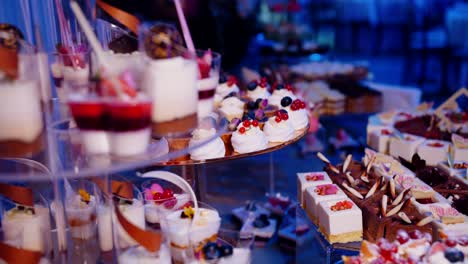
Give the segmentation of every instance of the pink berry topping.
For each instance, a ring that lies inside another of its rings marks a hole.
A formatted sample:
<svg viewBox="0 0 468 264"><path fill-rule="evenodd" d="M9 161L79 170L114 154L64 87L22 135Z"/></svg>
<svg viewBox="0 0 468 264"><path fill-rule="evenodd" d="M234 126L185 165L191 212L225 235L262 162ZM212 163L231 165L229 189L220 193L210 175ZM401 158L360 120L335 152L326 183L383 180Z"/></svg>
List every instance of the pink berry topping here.
<svg viewBox="0 0 468 264"><path fill-rule="evenodd" d="M403 244L407 242L410 238L407 232L403 230L398 230L397 233L396 240L401 244Z"/></svg>
<svg viewBox="0 0 468 264"><path fill-rule="evenodd" d="M231 76L228 78L227 85L228 87L232 87L232 86L237 84L237 80L235 76Z"/></svg>
<svg viewBox="0 0 468 264"><path fill-rule="evenodd" d="M332 184L325 184L321 185L318 185L315 190L315 193L322 196L325 195L333 195L337 193L338 192L338 188L336 185Z"/></svg>
<svg viewBox="0 0 468 264"><path fill-rule="evenodd" d="M244 134L246 132L246 128L244 127L240 127L239 129L239 133Z"/></svg>
<svg viewBox="0 0 468 264"><path fill-rule="evenodd" d="M276 111L275 114L275 121L278 123L282 121L285 121L289 119L289 116L287 111L283 109Z"/></svg>
<svg viewBox="0 0 468 264"><path fill-rule="evenodd" d="M432 142L428 144L427 145L431 147L439 148L444 146L445 145L439 142Z"/></svg>
<svg viewBox="0 0 468 264"><path fill-rule="evenodd" d="M308 175L307 174L306 179L308 181L317 181L324 180L324 175L320 173L312 173Z"/></svg>
<svg viewBox="0 0 468 264"><path fill-rule="evenodd" d="M347 200L342 200L344 201L340 201L331 206L330 209L333 211L340 211L350 209L353 207L353 203Z"/></svg>

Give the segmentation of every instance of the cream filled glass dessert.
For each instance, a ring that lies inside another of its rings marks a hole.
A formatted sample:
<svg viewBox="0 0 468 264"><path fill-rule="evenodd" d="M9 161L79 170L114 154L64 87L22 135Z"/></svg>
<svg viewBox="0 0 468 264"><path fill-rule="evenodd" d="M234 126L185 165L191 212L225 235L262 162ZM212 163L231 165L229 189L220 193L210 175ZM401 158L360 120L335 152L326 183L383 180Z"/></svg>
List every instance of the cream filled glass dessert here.
<svg viewBox="0 0 468 264"><path fill-rule="evenodd" d="M158 23L151 27L143 25L140 36L141 50L146 54L145 58L149 63L143 74L143 88L151 98L153 103L152 115L153 129L153 134L157 136L165 136L170 135L185 134L194 129L197 125L198 94L197 85L197 81L199 74L195 54L188 53L183 45L182 39L179 33L174 26L168 24Z"/></svg>
<svg viewBox="0 0 468 264"><path fill-rule="evenodd" d="M97 195L97 187L90 182L80 181L73 181L71 184L72 189L67 194L65 201L65 209L67 216L68 223L71 235L72 238L86 240L90 239L96 236L97 220L96 222L97 216L96 210L99 203L99 196Z"/></svg>
<svg viewBox="0 0 468 264"><path fill-rule="evenodd" d="M230 96L226 98L221 102L220 107L218 111L229 121L231 121L235 118L237 118L241 119L244 113L244 111L245 103L238 98L234 96Z"/></svg>
<svg viewBox="0 0 468 264"><path fill-rule="evenodd" d="M51 64L51 73L55 85L57 96L61 102L66 102L66 91L63 86L64 82L70 82L75 85L87 85L90 75L89 50L83 45L77 45L72 47L68 47L60 44L56 46L57 51L56 58L57 61Z"/></svg>
<svg viewBox="0 0 468 264"><path fill-rule="evenodd" d="M268 121L265 125L263 130L269 142L274 142L272 143L281 142L285 142L290 140L294 138L295 130L290 120L289 121L289 116L287 111L283 109L276 111L275 117L270 117Z"/></svg>
<svg viewBox="0 0 468 264"><path fill-rule="evenodd" d="M284 97L281 101L281 107L287 111L289 115L289 118L295 130L305 129L308 125L308 121L309 121L306 105L304 102L298 99L293 100L291 97L287 96L288 97Z"/></svg>
<svg viewBox="0 0 468 264"><path fill-rule="evenodd" d="M284 97L288 96L289 97L293 100L297 99L297 98L292 91L292 86L289 84L276 84L278 85L274 86L274 90L272 94L268 99L269 100L269 104L275 106L279 108L281 108L281 101Z"/></svg>
<svg viewBox="0 0 468 264"><path fill-rule="evenodd" d="M171 257L169 246L165 244L161 244L161 245L158 251L154 253L153 252L149 252L144 248L140 246L130 248L122 252L118 257L118 263L123 264L172 264Z"/></svg>
<svg viewBox="0 0 468 264"><path fill-rule="evenodd" d="M201 249L209 242L215 242L217 238L217 234L221 223L221 219L217 211L213 209L203 205L203 207L198 207L197 210L191 207L186 207L180 210L175 211L166 215L164 219L163 230L167 238L170 242L171 253L174 260L177 261L183 261L186 257L190 255L190 248L195 249Z"/></svg>
<svg viewBox="0 0 468 264"><path fill-rule="evenodd" d="M215 128L211 128L207 129L203 128L199 128L192 132L192 137L189 142L189 148L194 148L190 152L190 156L192 160L205 160L210 159L221 158L225 156L226 152L225 146L223 141L219 136L209 142L200 147L195 147L201 144L205 141L215 136L216 132Z"/></svg>
<svg viewBox="0 0 468 264"><path fill-rule="evenodd" d="M128 71L124 71L118 75L101 78L97 83L91 83L85 86L74 86L69 87L68 102L72 115L81 133L83 144L87 152L91 154L105 154L109 153L118 156L129 156L141 154L146 151L150 141L151 127L151 114L152 104L151 99L142 92L138 90L137 83L132 74Z"/></svg>
<svg viewBox="0 0 468 264"><path fill-rule="evenodd" d="M250 82L247 86L247 94L246 94L249 99L255 101L258 99L268 99L271 95L269 91L268 90L270 86L265 78L263 78L259 81L254 81Z"/></svg>
<svg viewBox="0 0 468 264"><path fill-rule="evenodd" d="M133 185L125 182L121 185L126 186L121 189L131 189L127 192L129 194L122 196L114 194L113 197L114 203L116 203L125 219L138 227L144 229L145 227L145 211L141 194ZM103 203L99 205L97 210L99 243L101 251L109 251L114 248L113 237L113 221L116 217L112 202L108 201L107 203ZM119 240L119 247L125 247L134 246L137 244L118 223L114 223L118 226L114 227Z"/></svg>
<svg viewBox="0 0 468 264"><path fill-rule="evenodd" d="M217 108L221 102L228 96L232 94L233 95L239 94L240 90L237 84L237 80L235 76L231 76L221 75L218 86L217 85L214 97L214 104Z"/></svg>
<svg viewBox="0 0 468 264"><path fill-rule="evenodd" d="M267 148L268 144L268 140L263 131L260 129L258 120L253 120L247 119L242 122L238 125L237 130L232 133L231 142L235 152L242 154L252 152L259 151Z"/></svg>
<svg viewBox="0 0 468 264"><path fill-rule="evenodd" d="M214 101L214 97L216 89L218 84L219 78L219 73L221 65L221 55L210 50L206 51L197 51L197 58L199 73L197 84L198 92L198 118L202 118L207 116L213 111Z"/></svg>

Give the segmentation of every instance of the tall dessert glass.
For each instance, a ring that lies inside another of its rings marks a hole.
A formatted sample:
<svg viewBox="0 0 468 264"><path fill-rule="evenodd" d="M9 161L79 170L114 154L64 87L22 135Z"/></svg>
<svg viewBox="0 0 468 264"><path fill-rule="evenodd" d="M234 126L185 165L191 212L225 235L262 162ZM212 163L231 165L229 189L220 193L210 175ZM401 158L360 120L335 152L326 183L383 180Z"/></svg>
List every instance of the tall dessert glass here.
<svg viewBox="0 0 468 264"><path fill-rule="evenodd" d="M198 102L198 118L200 119L208 116L213 111L214 103L214 97L217 85L218 86L221 63L221 55L218 53L210 51L197 50L197 59L199 70L199 74L197 84L199 101Z"/></svg>
<svg viewBox="0 0 468 264"><path fill-rule="evenodd" d="M81 133L82 141L86 151L91 154L111 154L117 156L131 156L142 154L147 150L150 140L151 129L150 128L151 121L152 101L144 92L140 90L141 86L139 81L131 71L116 72L111 68L101 77L95 81L91 81L84 85L74 83L67 85L68 90L67 95L71 113Z"/></svg>
<svg viewBox="0 0 468 264"><path fill-rule="evenodd" d="M187 51L184 46L180 34L173 25L161 23L151 24L142 24L139 35L140 51L144 53L144 59L149 62L143 74L143 88L151 98L153 103L152 119L153 123L153 135L158 137L167 136L175 136L190 133L197 125L197 112L198 96L197 85L198 71L196 59L196 54L192 54Z"/></svg>

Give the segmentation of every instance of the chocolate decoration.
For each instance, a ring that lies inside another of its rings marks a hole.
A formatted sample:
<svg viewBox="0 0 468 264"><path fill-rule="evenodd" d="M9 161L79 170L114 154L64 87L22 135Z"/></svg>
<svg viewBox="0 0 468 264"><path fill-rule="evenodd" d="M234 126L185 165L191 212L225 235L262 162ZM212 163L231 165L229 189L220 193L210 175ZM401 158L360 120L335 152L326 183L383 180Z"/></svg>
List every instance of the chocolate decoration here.
<svg viewBox="0 0 468 264"><path fill-rule="evenodd" d="M129 235L133 239L140 245L144 247L147 250L151 252L155 252L159 250L162 242L162 237L160 233L156 233L142 229L134 225L126 219L120 211L119 206L115 203L115 211L117 219L122 227Z"/></svg>
<svg viewBox="0 0 468 264"><path fill-rule="evenodd" d="M138 18L124 11L106 3L101 0L97 0L96 3L100 8L110 16L123 25L132 31L133 33L138 34L138 29L140 22Z"/></svg>
<svg viewBox="0 0 468 264"><path fill-rule="evenodd" d="M3 242L0 242L0 259L1 259L7 263L11 263L32 264L36 264L40 262L42 256L41 252L22 249L15 247L9 245Z"/></svg>
<svg viewBox="0 0 468 264"><path fill-rule="evenodd" d="M33 207L34 205L34 201L33 196L32 189L25 187L18 186L1 183L0 184L0 194L4 196L9 199L15 203L29 207Z"/></svg>
<svg viewBox="0 0 468 264"><path fill-rule="evenodd" d="M132 200L134 198L132 185L130 182L124 181L111 180L111 190L113 195L116 195L123 198L128 200ZM109 194L109 192L108 187L103 179L97 179L97 178L92 180L104 194Z"/></svg>
<svg viewBox="0 0 468 264"><path fill-rule="evenodd" d="M153 26L150 29L146 34L144 41L144 47L147 55L154 59L163 59L176 57L183 56L186 51L186 49L183 43L182 38L180 34L176 28L172 25L164 23L158 23Z"/></svg>
<svg viewBox="0 0 468 264"><path fill-rule="evenodd" d="M14 50L16 51L19 45L19 40L23 39L23 35L21 31L16 27L14 25L3 23L4 24L0 24L0 46L3 47Z"/></svg>

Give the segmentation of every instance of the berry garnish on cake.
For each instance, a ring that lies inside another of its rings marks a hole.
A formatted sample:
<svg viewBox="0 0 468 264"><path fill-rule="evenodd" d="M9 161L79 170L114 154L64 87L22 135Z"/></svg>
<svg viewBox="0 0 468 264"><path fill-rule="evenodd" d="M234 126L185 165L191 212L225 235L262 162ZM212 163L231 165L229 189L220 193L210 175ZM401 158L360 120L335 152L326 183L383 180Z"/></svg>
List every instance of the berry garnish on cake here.
<svg viewBox="0 0 468 264"><path fill-rule="evenodd" d="M211 50L207 50L203 55L203 56L197 58L197 60L200 76L199 75L200 79L202 79L209 78L210 74L213 57Z"/></svg>
<svg viewBox="0 0 468 264"><path fill-rule="evenodd" d="M341 201L340 201L330 207L331 210L334 211L340 211L350 209L353 207L353 203L349 201L345 200Z"/></svg>

